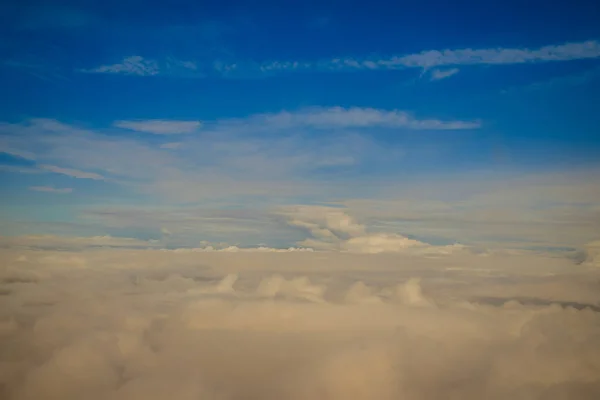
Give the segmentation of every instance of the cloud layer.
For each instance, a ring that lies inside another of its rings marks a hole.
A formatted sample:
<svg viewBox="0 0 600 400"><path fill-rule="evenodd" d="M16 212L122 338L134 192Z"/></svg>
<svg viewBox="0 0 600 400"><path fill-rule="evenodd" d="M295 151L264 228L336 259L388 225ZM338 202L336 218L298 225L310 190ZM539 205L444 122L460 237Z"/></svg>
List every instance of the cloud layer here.
<svg viewBox="0 0 600 400"><path fill-rule="evenodd" d="M0 271L0 395L9 400L48 399L243 399L416 399L454 398L459 399L595 399L600 393L600 365L598 272L560 260L522 255L457 255L441 259L310 253L189 253L119 250L76 252L3 250ZM335 225L351 232L353 225Z"/></svg>

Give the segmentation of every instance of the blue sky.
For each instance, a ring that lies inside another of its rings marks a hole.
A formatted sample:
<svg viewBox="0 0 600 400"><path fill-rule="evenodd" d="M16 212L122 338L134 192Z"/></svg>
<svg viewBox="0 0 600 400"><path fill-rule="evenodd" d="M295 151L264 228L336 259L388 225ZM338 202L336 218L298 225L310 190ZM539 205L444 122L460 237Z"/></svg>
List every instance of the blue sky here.
<svg viewBox="0 0 600 400"><path fill-rule="evenodd" d="M0 5L0 124L1 234L8 236L54 235L127 237L171 247L218 243L282 247L306 244L306 239L327 241L311 224L327 228L337 240L350 240L352 235L397 235L436 245L459 243L468 245L555 248L578 248L597 238L600 227L599 181L600 139L600 7L594 1L560 2L452 2L356 2L248 3L185 2L161 3L134 1L26 2ZM333 229L330 215L344 215L363 228L352 233Z"/></svg>

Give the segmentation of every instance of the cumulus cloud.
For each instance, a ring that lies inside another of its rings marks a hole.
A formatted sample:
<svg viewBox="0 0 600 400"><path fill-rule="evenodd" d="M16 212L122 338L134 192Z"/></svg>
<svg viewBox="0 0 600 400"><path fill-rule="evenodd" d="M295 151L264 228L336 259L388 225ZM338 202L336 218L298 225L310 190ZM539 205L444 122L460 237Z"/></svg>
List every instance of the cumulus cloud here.
<svg viewBox="0 0 600 400"><path fill-rule="evenodd" d="M531 255L480 256L461 254L450 260L403 256L302 253L168 253L150 250L97 250L70 252L2 250L0 270L0 395L8 400L51 399L209 399L230 400L243 398L274 399L455 399L595 399L600 393L600 348L599 337L600 315L593 306L600 301L597 270L560 260ZM496 301L476 295L481 292L494 294ZM337 224L341 231L353 230L351 225Z"/></svg>
<svg viewBox="0 0 600 400"><path fill-rule="evenodd" d="M194 133L201 125L201 121L187 121L165 120L149 120L129 121L124 120L120 121L116 121L113 125L119 128L161 135L177 134Z"/></svg>
<svg viewBox="0 0 600 400"><path fill-rule="evenodd" d="M285 217L289 225L306 231L313 237L302 241L298 244L322 250L330 250L345 251L355 253L382 253L407 252L443 254L461 250L465 247L458 244L446 246L435 246L395 233L388 233L368 232L366 226L356 222L352 216L348 215L347 210L341 208L317 206L297 206L283 208L280 214Z"/></svg>

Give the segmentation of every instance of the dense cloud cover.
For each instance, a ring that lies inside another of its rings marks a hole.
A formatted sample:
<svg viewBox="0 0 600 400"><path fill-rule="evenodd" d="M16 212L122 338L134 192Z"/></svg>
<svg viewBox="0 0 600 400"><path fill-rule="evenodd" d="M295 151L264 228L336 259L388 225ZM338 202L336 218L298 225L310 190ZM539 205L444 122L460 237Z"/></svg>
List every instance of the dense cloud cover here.
<svg viewBox="0 0 600 400"><path fill-rule="evenodd" d="M1 252L0 277L0 397L14 400L45 399L243 400L416 399L600 399L600 272L591 262L578 265L567 259L522 253L517 254L460 252L446 255L368 254L312 252L187 252L112 249L61 252L5 249Z"/></svg>

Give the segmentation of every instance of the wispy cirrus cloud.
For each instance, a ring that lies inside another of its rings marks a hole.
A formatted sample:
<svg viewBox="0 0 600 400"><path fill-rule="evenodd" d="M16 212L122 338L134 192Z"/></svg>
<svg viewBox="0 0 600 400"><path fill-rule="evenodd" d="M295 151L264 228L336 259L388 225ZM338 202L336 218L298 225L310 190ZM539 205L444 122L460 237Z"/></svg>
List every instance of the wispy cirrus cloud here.
<svg viewBox="0 0 600 400"><path fill-rule="evenodd" d="M282 228L272 214L265 213L257 220L256 208L271 209L283 204L326 203L345 206L365 232L346 237L324 239L313 234L335 224L348 227L353 222L343 218L333 221L330 217L339 213L302 216L294 226L310 231L312 237L305 246L371 252L416 246L414 241L434 243L426 238L452 242L510 246L574 247L597 239L599 186L594 179L596 170L567 176L560 180L552 174L519 182L501 181L464 174L449 180L417 181L402 177L413 148L377 141L377 132L392 134L399 131L425 137L427 129L472 128L478 125L464 125L456 121L423 120L400 111L333 107L250 115L245 118L207 121L198 134L178 136L178 145L168 145L141 135L117 135L114 127L108 127L110 135L101 128L87 129L50 120L34 120L19 124L1 124L8 148L29 154L36 160L38 170L92 180L116 182L133 195L137 194L159 204L212 204L216 210L228 201L238 214L219 214L217 220L214 212L173 210L168 215L152 209L145 214L136 209L109 210L95 216L113 229L135 228L150 234L159 234L161 227L175 233L170 241L188 244L188 238L234 238L241 243L267 243L274 238L288 244L302 240ZM245 207L253 217L240 216L239 209ZM363 199L367 203L343 201L339 199ZM515 190L496 189L506 183ZM5 172L20 173L20 168ZM257 240L257 232L266 235ZM429 161L419 156L421 164Z"/></svg>
<svg viewBox="0 0 600 400"><path fill-rule="evenodd" d="M453 50L449 49L424 51L420 53L397 57L393 57L387 60L380 60L379 65L388 66L427 67L462 65L491 64L513 64L558 61L568 61L572 60L596 58L600 57L600 42L593 40L582 42L575 42L544 46L536 49L522 48L500 48L474 49L470 48Z"/></svg>
<svg viewBox="0 0 600 400"><path fill-rule="evenodd" d="M261 195L272 194L275 187L280 196L296 195L334 190L350 190L350 186L325 184L327 180L360 172L363 166L384 170L393 169L406 151L398 145L383 145L373 136L380 132L395 134L413 132L422 136L426 131L476 129L482 124L476 120L447 120L419 117L407 111L352 107L310 107L302 109L250 115L244 118L229 118L205 121L202 128L195 135L178 135L178 141L165 140L163 144L138 135L130 135L114 130L128 128L165 133L181 132L193 128L197 123L181 125L181 121L139 122L135 123L119 121L110 127L90 129L46 119L34 119L21 123L0 125L6 150L26 154L36 161L36 167L39 171L98 181L120 182L137 192L170 197L174 196L180 201L192 201L229 195Z"/></svg>
<svg viewBox="0 0 600 400"><path fill-rule="evenodd" d="M167 59L163 62L147 59L140 56L130 56L115 64L105 65L79 71L93 73L109 73L145 76L189 74L189 72L202 70L205 74L197 73L193 75L199 77L209 75L227 77L307 71L353 71L388 70L410 68L420 68L425 69L445 67L455 67L448 69L441 69L432 74L432 80L439 80L457 74L456 66L475 65L502 65L567 61L600 58L600 42L595 39L581 42L570 42L545 46L537 48L463 48L459 49L427 50L416 53L377 58L334 57L320 60L277 60L259 63L241 60L234 63L225 63L220 61L196 62Z"/></svg>
<svg viewBox="0 0 600 400"><path fill-rule="evenodd" d="M73 189L71 188L56 188L49 186L33 186L28 188L31 189L29 190L40 192L44 192L61 194L65 194L72 193Z"/></svg>
<svg viewBox="0 0 600 400"><path fill-rule="evenodd" d="M230 127L245 126L249 128L256 127L261 127L265 129L293 129L304 128L321 129L344 128L348 129L367 128L402 128L414 130L450 130L475 129L481 127L481 122L477 120L468 121L452 120L447 121L436 119L420 119L408 112L400 110L387 110L371 108L353 107L308 107L291 112L287 111L272 113L256 114L246 119L238 120L234 119L220 121L220 127Z"/></svg>
<svg viewBox="0 0 600 400"><path fill-rule="evenodd" d="M431 71L430 79L431 81L435 81L445 79L450 77L458 73L459 69L458 68L444 69L439 69L435 69Z"/></svg>
<svg viewBox="0 0 600 400"><path fill-rule="evenodd" d="M115 64L103 65L90 69L82 69L78 72L93 73L99 73L120 74L144 76L149 76L158 75L160 71L157 61L146 59L140 56L130 56L125 58L120 62Z"/></svg>
<svg viewBox="0 0 600 400"><path fill-rule="evenodd" d="M196 62L168 58L161 62L153 59L149 59L138 55L124 57L122 61L112 64L103 65L89 69L79 69L77 72L90 73L120 74L142 76L173 75L182 75L195 74L198 68Z"/></svg>
<svg viewBox="0 0 600 400"><path fill-rule="evenodd" d="M202 125L200 121L188 121L166 120L152 119L154 120L126 120L116 121L113 125L116 127L136 131L161 135L178 134L183 134L195 132Z"/></svg>
<svg viewBox="0 0 600 400"><path fill-rule="evenodd" d="M105 178L101 175L96 173L88 172L70 168L65 168L52 165L42 165L39 167L43 170L50 172L64 175L80 179L105 180Z"/></svg>
<svg viewBox="0 0 600 400"><path fill-rule="evenodd" d="M370 70L387 69L447 67L465 65L501 65L563 61L600 58L600 42L593 40L583 42L573 42L555 45L544 46L536 49L524 48L498 48L476 49L471 48L457 49L429 50L418 53L373 59L359 59L347 57L334 58L317 62L299 62L277 61L261 65L261 70L274 72L278 71L310 69L337 70Z"/></svg>

